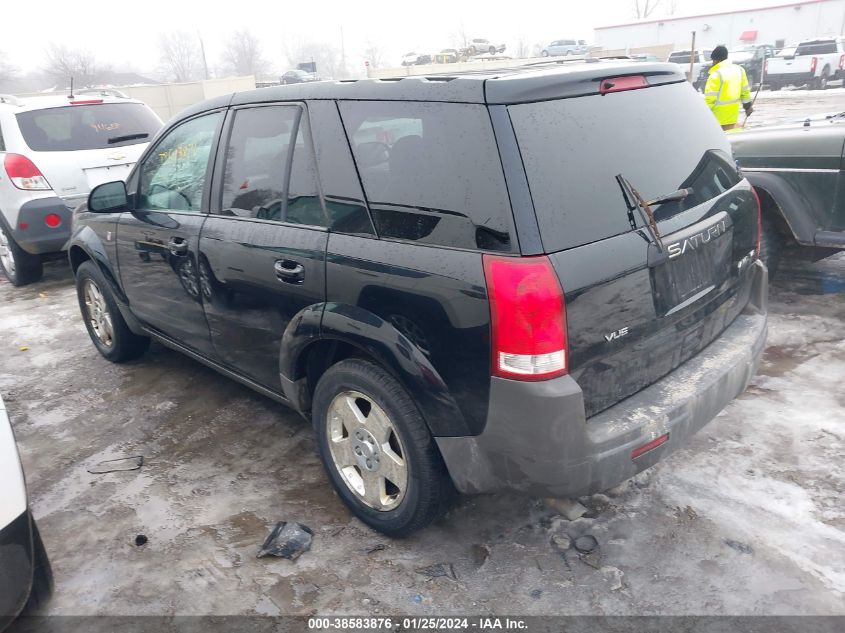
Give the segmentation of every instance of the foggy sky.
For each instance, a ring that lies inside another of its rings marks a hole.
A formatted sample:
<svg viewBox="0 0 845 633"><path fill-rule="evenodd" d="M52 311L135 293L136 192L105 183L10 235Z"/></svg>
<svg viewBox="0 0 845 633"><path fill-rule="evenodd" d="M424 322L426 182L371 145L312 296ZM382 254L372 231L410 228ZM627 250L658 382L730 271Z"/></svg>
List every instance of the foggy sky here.
<svg viewBox="0 0 845 633"><path fill-rule="evenodd" d="M462 27L468 37L482 37L506 43L512 53L520 36L530 45L566 37L593 39L592 27L634 20L633 0L570 0L498 2L471 0L440 3L399 0L321 0L299 1L235 0L230 2L185 0L74 0L40 0L36 6L23 2L5 2L0 27L0 48L9 63L24 72L42 69L45 49L52 43L90 50L99 60L118 70L153 72L159 68L158 34L177 29L202 34L210 67L215 68L219 63L223 41L235 30L248 27L260 38L265 56L274 70L284 70L288 65L284 50L299 41L325 41L339 49L343 42L348 66L354 75L363 69L364 50L370 43L378 46L387 65L397 65L402 54L409 51L430 52L453 46ZM677 16L733 9L786 4L784 0L664 0L652 17L664 16L668 7L674 3Z"/></svg>

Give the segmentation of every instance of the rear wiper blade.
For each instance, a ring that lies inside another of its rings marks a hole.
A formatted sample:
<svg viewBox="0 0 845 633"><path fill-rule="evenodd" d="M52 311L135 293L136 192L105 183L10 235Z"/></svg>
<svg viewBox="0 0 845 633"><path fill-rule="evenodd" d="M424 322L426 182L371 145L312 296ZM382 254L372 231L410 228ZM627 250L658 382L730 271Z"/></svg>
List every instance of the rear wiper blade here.
<svg viewBox="0 0 845 633"><path fill-rule="evenodd" d="M651 236L654 243L662 253L665 249L657 224L654 214L649 202L645 200L633 186L622 174L617 174L616 179L628 200L629 207L638 209L645 225ZM636 204L631 206L630 200L634 200Z"/></svg>
<svg viewBox="0 0 845 633"><path fill-rule="evenodd" d="M646 202L646 205L652 206L674 201L679 201L684 199L693 194L694 190L691 188L685 188L683 189L679 189L673 192L653 199Z"/></svg>
<svg viewBox="0 0 845 633"><path fill-rule="evenodd" d="M116 143L130 140L143 139L149 137L149 133L137 133L133 134L130 134L114 137L109 138L107 142L108 144L112 144Z"/></svg>

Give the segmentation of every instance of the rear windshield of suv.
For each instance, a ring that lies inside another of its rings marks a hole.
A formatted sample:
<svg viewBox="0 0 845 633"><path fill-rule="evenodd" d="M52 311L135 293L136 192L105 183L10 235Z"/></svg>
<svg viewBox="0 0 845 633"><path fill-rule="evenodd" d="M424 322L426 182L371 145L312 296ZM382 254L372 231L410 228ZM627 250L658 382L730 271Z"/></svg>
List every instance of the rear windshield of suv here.
<svg viewBox="0 0 845 633"><path fill-rule="evenodd" d="M508 108L521 151L545 249L550 253L631 231L630 216L642 227L638 211L631 215L616 176L622 174L647 201L683 188L693 187L693 193L681 202L666 203L653 208L659 221L721 194L739 182L727 138L697 92L686 82L617 93L515 105Z"/></svg>
<svg viewBox="0 0 845 633"><path fill-rule="evenodd" d="M72 151L110 148L148 142L162 126L156 116L144 105L137 103L106 103L100 104L76 105L29 111L17 114L18 125L26 143L34 151Z"/></svg>
<svg viewBox="0 0 845 633"><path fill-rule="evenodd" d="M795 53L796 56L832 54L837 52L836 42L832 40L828 41L816 42L811 42L799 45Z"/></svg>

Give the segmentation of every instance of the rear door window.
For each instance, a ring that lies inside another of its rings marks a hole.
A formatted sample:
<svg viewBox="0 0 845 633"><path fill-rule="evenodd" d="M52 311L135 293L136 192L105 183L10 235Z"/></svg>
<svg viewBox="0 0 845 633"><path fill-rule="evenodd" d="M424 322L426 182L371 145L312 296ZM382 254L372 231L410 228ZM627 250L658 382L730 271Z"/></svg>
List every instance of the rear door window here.
<svg viewBox="0 0 845 633"><path fill-rule="evenodd" d="M726 137L696 91L685 82L641 90L508 106L522 155L545 249L552 252L585 244L630 231L632 218L637 226L643 225L638 213L631 214L616 177L620 173L648 200L685 188L693 188L693 193L683 201L654 206L657 219L662 220L713 198L739 182Z"/></svg>
<svg viewBox="0 0 845 633"><path fill-rule="evenodd" d="M482 105L406 102L358 102L341 102L340 109L379 236L461 248L501 251L513 251L511 210L497 147L487 109Z"/></svg>
<svg viewBox="0 0 845 633"><path fill-rule="evenodd" d="M151 139L161 127L161 123L152 111L141 103L104 103L100 104L76 105L23 112L16 115L19 127L26 143L34 151L73 151L111 148L147 142Z"/></svg>

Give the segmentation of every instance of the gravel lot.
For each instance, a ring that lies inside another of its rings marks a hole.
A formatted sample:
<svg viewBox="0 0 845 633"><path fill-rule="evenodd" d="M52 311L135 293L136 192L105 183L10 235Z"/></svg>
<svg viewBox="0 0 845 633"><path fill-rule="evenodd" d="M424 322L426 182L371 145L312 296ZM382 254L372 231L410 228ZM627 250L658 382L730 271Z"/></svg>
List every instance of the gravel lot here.
<svg viewBox="0 0 845 633"><path fill-rule="evenodd" d="M845 254L814 263L788 260L772 288L769 343L764 362L750 389L683 449L653 469L605 494L581 500L589 509L587 517L568 523L551 504L510 496L466 498L434 526L405 541L389 540L352 519L323 476L310 426L289 411L185 357L156 345L141 361L115 367L99 357L82 326L69 268L62 262L49 265L44 281L20 290L0 281L0 385L19 441L33 507L54 566L57 587L48 614L481 614L845 614L845 469L842 458L845 447L845 300ZM280 520L300 521L315 530L314 548L296 561L254 558L271 525ZM562 556L552 543L553 536L594 534L601 553L582 557L571 549ZM92 475L86 469L105 459L144 454L147 463L138 471ZM785 92L761 97L760 117L792 116L798 96ZM799 112L845 110L845 91L831 90ZM431 578L418 570L442 563L445 576ZM134 544L139 533L150 539L142 548Z"/></svg>

